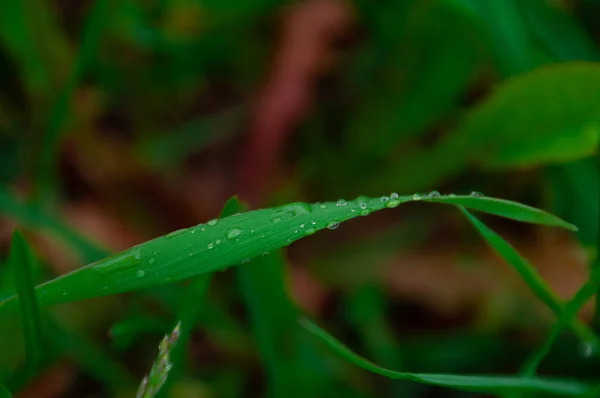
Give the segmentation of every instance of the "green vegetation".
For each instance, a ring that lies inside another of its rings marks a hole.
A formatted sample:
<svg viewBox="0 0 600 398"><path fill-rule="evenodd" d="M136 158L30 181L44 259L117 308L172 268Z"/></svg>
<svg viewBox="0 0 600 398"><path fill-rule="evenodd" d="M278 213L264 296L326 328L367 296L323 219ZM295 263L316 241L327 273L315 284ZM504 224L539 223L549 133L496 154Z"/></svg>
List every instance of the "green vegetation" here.
<svg viewBox="0 0 600 398"><path fill-rule="evenodd" d="M376 3L364 0L236 0L92 1L3 0L0 9L0 397L254 397L498 397L502 398L600 397L600 233L600 34L600 5L594 0L395 0Z"/></svg>

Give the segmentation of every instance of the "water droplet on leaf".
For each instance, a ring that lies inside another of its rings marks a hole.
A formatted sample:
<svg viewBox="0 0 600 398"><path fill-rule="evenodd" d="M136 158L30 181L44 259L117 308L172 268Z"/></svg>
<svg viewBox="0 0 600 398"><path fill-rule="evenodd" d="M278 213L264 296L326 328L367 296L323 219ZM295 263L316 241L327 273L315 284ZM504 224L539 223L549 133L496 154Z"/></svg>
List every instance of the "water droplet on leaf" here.
<svg viewBox="0 0 600 398"><path fill-rule="evenodd" d="M470 196L473 197L484 197L484 194L480 192L474 191L472 192L471 192Z"/></svg>
<svg viewBox="0 0 600 398"><path fill-rule="evenodd" d="M433 191L431 191L428 195L429 198L437 198L441 196L439 192L435 190Z"/></svg>
<svg viewBox="0 0 600 398"><path fill-rule="evenodd" d="M209 221L208 220L207 225L212 226L213 226L217 225L218 221L218 219L213 219Z"/></svg>
<svg viewBox="0 0 600 398"><path fill-rule="evenodd" d="M422 199L421 195L419 193L415 193L412 198L414 201L418 201Z"/></svg>
<svg viewBox="0 0 600 398"><path fill-rule="evenodd" d="M340 223L336 221L331 221L327 224L327 228L331 230L333 230L339 227Z"/></svg>
<svg viewBox="0 0 600 398"><path fill-rule="evenodd" d="M243 230L235 228L233 229L231 229L226 232L226 238L230 240L235 239L242 235L243 231Z"/></svg>

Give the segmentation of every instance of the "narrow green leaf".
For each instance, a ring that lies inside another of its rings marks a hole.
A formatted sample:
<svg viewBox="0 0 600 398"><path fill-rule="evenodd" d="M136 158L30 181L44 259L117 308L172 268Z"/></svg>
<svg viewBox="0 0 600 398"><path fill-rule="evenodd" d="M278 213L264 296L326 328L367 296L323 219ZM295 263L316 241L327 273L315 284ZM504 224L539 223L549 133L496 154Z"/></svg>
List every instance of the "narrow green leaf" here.
<svg viewBox="0 0 600 398"><path fill-rule="evenodd" d="M33 260L33 255L26 241L19 231L15 230L12 237L10 253L10 258L15 274L15 280L20 307L21 317L21 321L23 325L27 363L26 367L30 372L34 372L38 365L43 353L44 348L42 326L35 289L35 285L32 274Z"/></svg>
<svg viewBox="0 0 600 398"><path fill-rule="evenodd" d="M577 231L577 227L551 214L539 209L522 204L500 199L484 197L476 193L466 196L461 196L443 195L439 196L425 195L421 198L426 201L443 203L467 207L471 209L523 222L560 227L573 231Z"/></svg>
<svg viewBox="0 0 600 398"><path fill-rule="evenodd" d="M10 392L1 384L0 385L0 398L12 398L12 396Z"/></svg>
<svg viewBox="0 0 600 398"><path fill-rule="evenodd" d="M565 307L563 302L552 290L548 284L539 274L535 267L525 259L505 240L493 231L462 207L459 207L461 211L496 252L516 270L535 295L560 318L565 313ZM598 341L594 333L583 323L577 319L572 319L570 325L580 336L584 341L597 343Z"/></svg>
<svg viewBox="0 0 600 398"><path fill-rule="evenodd" d="M236 270L241 293L248 309L255 340L263 362L268 382L268 396L275 397L287 397L298 388L288 376L292 367L299 371L299 367L292 365L290 359L289 344L291 328L297 317L298 311L290 300L286 291L285 270L285 263L282 250L278 250L273 253L264 252L262 256L258 257L253 260L245 259L241 262L248 263ZM248 209L242 204L238 204L238 210L244 210Z"/></svg>
<svg viewBox="0 0 600 398"><path fill-rule="evenodd" d="M294 203L279 207L248 212L215 220L193 227L176 231L113 255L38 286L36 291L41 304L52 304L122 293L189 278L193 276L221 270L267 252L271 252L325 228L334 229L342 222L386 208L392 208L411 200L414 196L400 196L393 194L388 197L374 198L361 197L349 202L341 200L336 203L320 203L314 204ZM460 197L454 198L447 196L436 198L430 196L426 201L464 205L475 209L524 221L574 228L560 219L535 209L515 203L488 198ZM16 296L0 301L0 311L16 307Z"/></svg>
<svg viewBox="0 0 600 398"><path fill-rule="evenodd" d="M0 187L0 213L26 227L39 231L48 232L58 237L74 249L88 262L95 261L108 255L109 251L90 241L64 223L61 219L40 207L34 204L30 204L20 200L7 189L4 187Z"/></svg>
<svg viewBox="0 0 600 398"><path fill-rule="evenodd" d="M192 279L180 298L177 310L177 318L179 321L179 343L171 350L172 366L171 375L160 392L156 395L159 397L166 396L172 384L184 367L185 353L188 348L188 344L193 330L202 312L207 306L198 304L205 302L207 292L211 278L211 274L205 274ZM239 200L234 196L227 201L222 210L220 216L223 217L230 216L239 211Z"/></svg>
<svg viewBox="0 0 600 398"><path fill-rule="evenodd" d="M539 365L547 355L562 332L571 325L581 309L599 290L598 282L600 274L597 269L595 274L578 290L571 300L566 303L564 310L557 321L553 326L544 344L530 356L523 366L521 371L524 376L533 377ZM597 350L599 347L594 346L592 342L582 342L582 344L592 344L592 347Z"/></svg>
<svg viewBox="0 0 600 398"><path fill-rule="evenodd" d="M356 354L332 336L308 319L304 318L299 321L303 327L322 341L331 349L346 360L364 369L389 378L407 380L419 383L467 391L498 395L515 392L536 392L559 396L578 396L583 393L590 387L585 384L577 381L551 379L511 377L507 376L496 376L429 374L398 372L381 367Z"/></svg>
<svg viewBox="0 0 600 398"><path fill-rule="evenodd" d="M48 199L56 184L56 157L61 136L64 130L64 126L68 118L70 101L85 72L93 64L98 52L98 46L109 15L109 0L95 0L91 6L88 17L83 25L84 29L79 47L79 51L70 75L61 93L52 110L48 124L41 141L41 150L36 171L34 189L34 196L38 199Z"/></svg>

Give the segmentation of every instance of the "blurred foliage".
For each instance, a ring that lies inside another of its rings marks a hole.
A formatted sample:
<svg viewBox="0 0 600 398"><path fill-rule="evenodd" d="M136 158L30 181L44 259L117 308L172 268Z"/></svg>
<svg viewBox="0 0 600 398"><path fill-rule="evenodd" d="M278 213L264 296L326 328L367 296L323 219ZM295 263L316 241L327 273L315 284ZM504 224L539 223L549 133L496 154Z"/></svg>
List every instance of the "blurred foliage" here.
<svg viewBox="0 0 600 398"><path fill-rule="evenodd" d="M434 189L465 194L474 190L548 209L578 226L576 247L586 266L598 267L600 172L598 150L600 127L600 2L593 0L307 0L300 2L277 0L1 0L0 9L0 298L15 294L15 269L9 258L10 230L21 227L37 257L31 275L35 284L155 236L216 217L231 194L253 195L240 186L259 188L267 204L330 199L395 191L407 194ZM386 367L414 372L514 372L537 346L548 325L544 314L535 313L512 281L496 274L502 293L491 298L478 296L453 316L437 313L444 296L434 294L464 277L463 289L476 284L466 277L490 268L485 256L475 254L472 234L463 231L464 223L434 209L417 206L396 216L369 217L333 234L311 238L263 261L276 272L267 274L259 267L187 282L161 286L129 295L56 306L42 313L45 348L35 375L28 373L22 327L16 314L0 314L0 392L34 388L33 396L44 397L54 388L60 396L131 396L156 355L156 344L182 316L194 324L182 323L182 350L175 347L173 376L160 394L173 397L283 396L269 383L280 369L264 366L268 348L288 362L284 382L299 383L298 396L337 396L468 397L472 395L370 376L329 355L308 336L282 333L270 349L264 343L290 320L281 314L296 301L351 346ZM597 378L600 361L564 332L540 368L541 373ZM426 293L394 286L394 269L409 252L445 266L422 283L424 273L405 278L426 285ZM531 229L498 222L518 248L532 246L531 255L539 254ZM553 274L562 296L575 293L566 287L575 267L565 265ZM253 289L267 314L258 314L247 294ZM257 330L256 317L263 317L273 330ZM460 247L445 257L439 243ZM440 253L434 261L422 253ZM600 312L594 322L600 331ZM269 184L258 182L266 174Z"/></svg>

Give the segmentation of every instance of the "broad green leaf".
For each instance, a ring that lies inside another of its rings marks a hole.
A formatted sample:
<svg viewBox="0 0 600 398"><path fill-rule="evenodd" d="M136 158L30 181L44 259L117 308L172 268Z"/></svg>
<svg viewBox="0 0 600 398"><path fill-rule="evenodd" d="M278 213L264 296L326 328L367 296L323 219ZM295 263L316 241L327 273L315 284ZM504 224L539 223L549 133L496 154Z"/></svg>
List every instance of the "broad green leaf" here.
<svg viewBox="0 0 600 398"><path fill-rule="evenodd" d="M414 382L459 390L498 395L517 392L545 393L554 396L579 396L590 387L583 383L575 381L537 378L527 378L504 376L497 376L430 374L398 372L379 366L356 354L332 336L308 319L304 318L299 321L303 327L322 341L331 349L339 355L354 364L369 371L389 378L413 381Z"/></svg>
<svg viewBox="0 0 600 398"><path fill-rule="evenodd" d="M41 304L52 304L121 293L185 279L193 276L222 270L268 252L274 251L304 237L326 228L335 229L342 222L386 208L392 208L411 200L414 196L400 196L393 194L379 198L359 197L349 203L342 199L336 203L320 203L314 204L294 203L279 207L248 212L213 220L195 227L179 230L113 255L38 286L37 293ZM431 201L467 206L494 214L525 221L574 228L567 223L538 210L513 203L486 198L460 197L452 198L448 196L438 198L434 196ZM13 297L0 301L0 311L15 308L17 299Z"/></svg>
<svg viewBox="0 0 600 398"><path fill-rule="evenodd" d="M522 367L522 374L529 377L533 377L541 361L547 356L555 342L563 331L571 325L581 309L599 290L599 285L598 285L600 273L597 269L594 274L577 292L566 304L563 312L559 317L558 321L554 324L546 340L542 346L531 355ZM590 344L593 351L598 349L593 342L582 342L582 344Z"/></svg>
<svg viewBox="0 0 600 398"><path fill-rule="evenodd" d="M524 258L505 240L493 231L462 207L460 207L462 212L477 230L496 252L517 271L524 281L535 295L549 308L555 313L558 318L562 317L565 312L565 306L563 302L552 290L548 284L539 274L535 267ZM570 325L581 337L584 341L598 343L598 339L590 329L578 319L572 319Z"/></svg>
<svg viewBox="0 0 600 398"><path fill-rule="evenodd" d="M26 241L19 231L15 230L12 237L10 252L10 261L14 270L16 286L20 305L21 321L23 325L27 363L27 369L31 372L35 372L44 351L44 345L42 329L42 324L35 289L35 283L33 279L32 272L33 264L34 260L33 255Z"/></svg>
<svg viewBox="0 0 600 398"><path fill-rule="evenodd" d="M539 68L531 72L507 80L492 94L470 112L454 138L464 144L463 149L471 152L470 158L476 163L488 169L532 167L541 164L569 162L589 156L597 152L600 132L600 65L593 63L573 62ZM467 152L455 156L468 156Z"/></svg>

